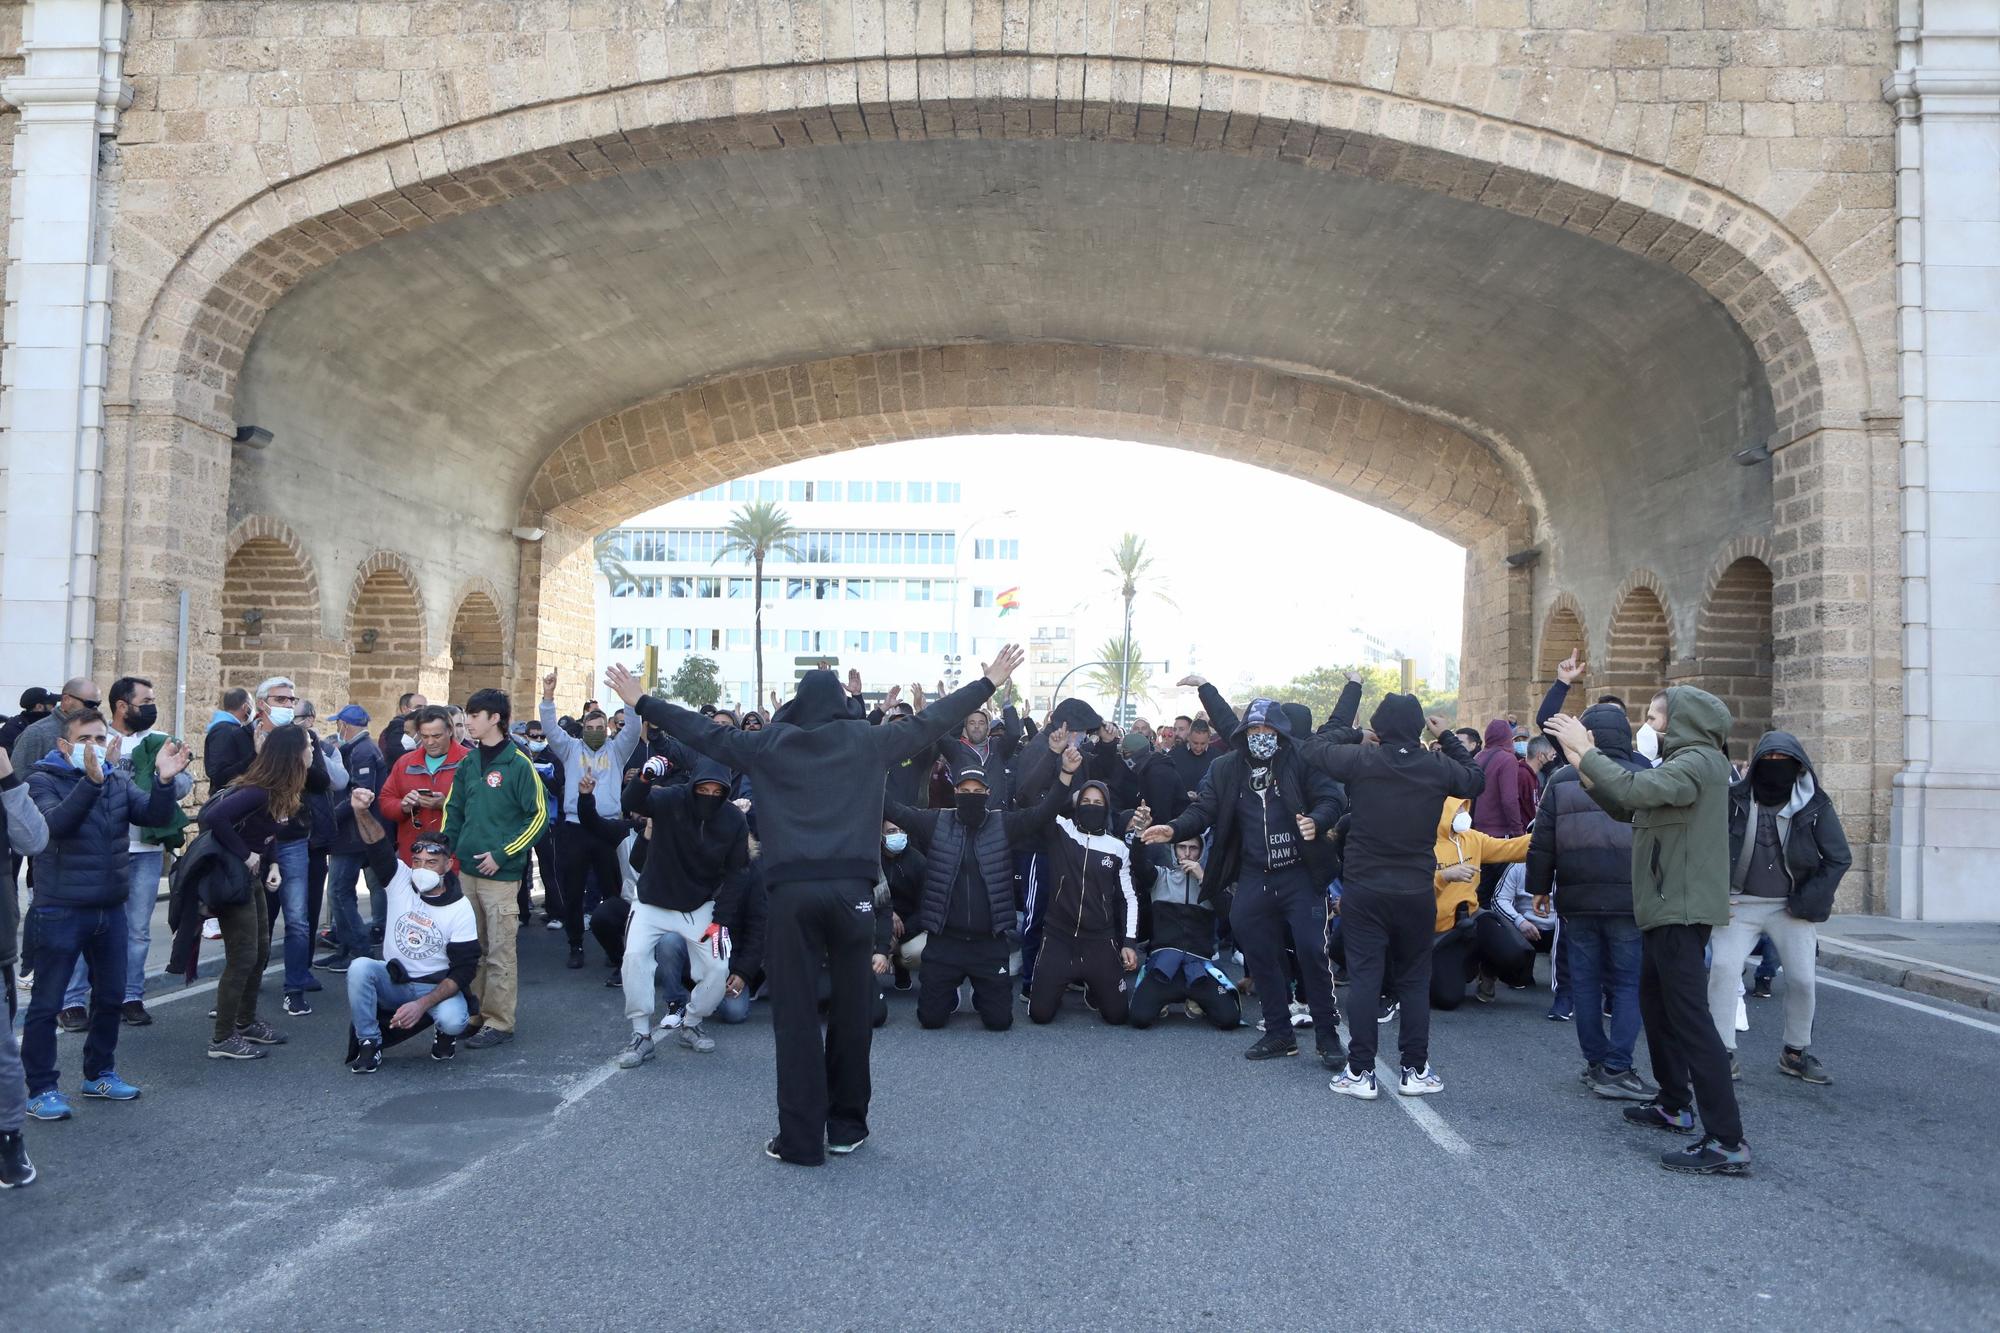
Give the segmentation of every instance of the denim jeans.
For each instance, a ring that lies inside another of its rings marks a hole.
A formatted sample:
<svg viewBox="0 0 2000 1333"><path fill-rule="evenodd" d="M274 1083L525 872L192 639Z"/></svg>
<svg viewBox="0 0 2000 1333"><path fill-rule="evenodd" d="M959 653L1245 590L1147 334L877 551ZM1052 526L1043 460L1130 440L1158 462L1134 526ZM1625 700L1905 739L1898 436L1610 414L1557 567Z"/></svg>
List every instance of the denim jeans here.
<svg viewBox="0 0 2000 1333"><path fill-rule="evenodd" d="M121 982L124 1002L140 1001L144 996L145 966L150 944L150 926L157 902L163 867L163 850L156 848L129 853L130 887L126 905L127 939L127 961ZM86 1008L91 990L88 962L80 958L63 999L64 1008Z"/></svg>
<svg viewBox="0 0 2000 1333"><path fill-rule="evenodd" d="M1642 952L1641 932L1631 916L1579 915L1561 917L1560 932L1568 960L1568 979L1574 1003L1574 1021L1581 1051L1587 1062L1603 1066L1609 1072L1620 1073L1632 1068L1633 1051L1640 1028L1639 984ZM1607 1037L1602 1005L1608 997L1612 1011Z"/></svg>
<svg viewBox="0 0 2000 1333"><path fill-rule="evenodd" d="M380 1041L382 1036L380 1011L385 1008L391 1010L428 995L435 987L432 983L407 982L399 984L391 980L386 963L365 957L354 962L346 976L351 1020L358 1040ZM468 1006L463 994L458 994L441 1001L430 1009L430 1016L441 1031L454 1035L462 1033L468 1024Z"/></svg>
<svg viewBox="0 0 2000 1333"><path fill-rule="evenodd" d="M354 957L362 957L370 953L370 940L367 926L363 923L359 909L357 885L365 859L359 854L330 854L328 861L327 889L331 907L330 925L336 949Z"/></svg>
<svg viewBox="0 0 2000 1333"><path fill-rule="evenodd" d="M666 1002L686 1006L691 994L685 978L689 970L686 939L678 934L669 933L659 938L654 951L656 979ZM751 996L747 986L741 994L732 996L725 993L713 1015L716 1020L726 1024L739 1024L747 1020L751 1003Z"/></svg>
<svg viewBox="0 0 2000 1333"><path fill-rule="evenodd" d="M284 922L284 990L288 995L306 991L311 972L313 942L308 915L309 873L310 855L307 841L301 838L274 844L269 857L279 867L281 879L276 908L270 914L273 919L282 911Z"/></svg>
<svg viewBox="0 0 2000 1333"><path fill-rule="evenodd" d="M34 967L35 982L25 1020L22 1041L22 1061L30 1098L58 1085L56 1014L63 1004L65 987L79 956L91 964L90 1017L82 1064L85 1079L95 1078L114 1068L126 958L126 914L122 905L97 908L38 906L30 909L36 932Z"/></svg>

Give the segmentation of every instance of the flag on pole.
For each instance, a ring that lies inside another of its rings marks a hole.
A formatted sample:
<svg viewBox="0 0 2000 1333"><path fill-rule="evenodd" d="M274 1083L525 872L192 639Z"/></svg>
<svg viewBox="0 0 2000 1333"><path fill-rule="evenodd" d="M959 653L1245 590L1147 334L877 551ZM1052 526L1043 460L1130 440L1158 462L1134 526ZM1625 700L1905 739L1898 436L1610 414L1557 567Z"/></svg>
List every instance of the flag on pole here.
<svg viewBox="0 0 2000 1333"><path fill-rule="evenodd" d="M1017 586L1000 592L996 598L996 602L1002 617L1020 607L1020 590Z"/></svg>

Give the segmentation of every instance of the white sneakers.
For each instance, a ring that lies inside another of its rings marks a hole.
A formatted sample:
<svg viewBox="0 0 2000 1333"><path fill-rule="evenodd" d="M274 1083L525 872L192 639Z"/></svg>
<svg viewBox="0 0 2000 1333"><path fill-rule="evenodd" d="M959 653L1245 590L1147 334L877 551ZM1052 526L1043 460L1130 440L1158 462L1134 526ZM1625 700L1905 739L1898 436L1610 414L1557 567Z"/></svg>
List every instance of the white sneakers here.
<svg viewBox="0 0 2000 1333"><path fill-rule="evenodd" d="M678 1003L668 1003L657 1025L659 1030L666 1031L681 1028L683 1021L683 1006Z"/></svg>
<svg viewBox="0 0 2000 1333"><path fill-rule="evenodd" d="M1739 995L1736 1002L1735 1029L1738 1033L1747 1032L1750 1028L1747 1009L1743 996Z"/></svg>
<svg viewBox="0 0 2000 1333"><path fill-rule="evenodd" d="M1329 1088L1335 1093L1364 1100L1374 1100L1379 1094L1376 1073L1372 1070L1356 1073L1344 1066L1330 1081Z"/></svg>
<svg viewBox="0 0 2000 1333"><path fill-rule="evenodd" d="M1291 1001L1288 1007L1291 1024L1294 1029L1305 1029L1313 1027L1314 1021L1308 1005L1298 1001Z"/></svg>
<svg viewBox="0 0 2000 1333"><path fill-rule="evenodd" d="M202 938L206 940L219 940L222 934L220 925L218 920L214 918L205 918L202 929Z"/></svg>
<svg viewBox="0 0 2000 1333"><path fill-rule="evenodd" d="M1398 1090L1401 1095L1408 1096L1432 1095L1442 1091L1442 1082L1427 1062L1421 1071L1404 1067L1401 1071Z"/></svg>

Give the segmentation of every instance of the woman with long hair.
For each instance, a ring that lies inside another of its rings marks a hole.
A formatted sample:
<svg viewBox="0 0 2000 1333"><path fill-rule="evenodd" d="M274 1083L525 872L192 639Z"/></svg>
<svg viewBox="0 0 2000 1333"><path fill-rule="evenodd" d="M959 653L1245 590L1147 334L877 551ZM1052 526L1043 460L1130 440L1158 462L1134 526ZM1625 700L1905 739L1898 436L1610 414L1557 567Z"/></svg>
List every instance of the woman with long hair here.
<svg viewBox="0 0 2000 1333"><path fill-rule="evenodd" d="M261 979L269 963L271 945L269 908L262 886L272 846L283 837L299 837L310 820L302 799L313 752L305 729L293 723L264 732L252 765L210 801L200 816L201 827L250 867L254 884L246 902L218 911L226 958L217 989L214 1026L207 1052L211 1058L247 1060L264 1058L267 1046L282 1044L287 1039L256 1015Z"/></svg>

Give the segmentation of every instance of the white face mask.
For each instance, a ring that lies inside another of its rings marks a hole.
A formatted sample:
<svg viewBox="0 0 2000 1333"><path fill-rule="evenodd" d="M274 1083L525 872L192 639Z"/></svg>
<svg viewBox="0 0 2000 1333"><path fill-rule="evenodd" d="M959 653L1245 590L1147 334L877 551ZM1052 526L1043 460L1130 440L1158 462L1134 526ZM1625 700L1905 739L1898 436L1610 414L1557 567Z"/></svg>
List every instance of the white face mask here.
<svg viewBox="0 0 2000 1333"><path fill-rule="evenodd" d="M80 771L84 770L87 762L86 757L87 752L94 752L97 765L100 770L108 768L108 746L104 744L82 743L73 743L70 758L73 765Z"/></svg>
<svg viewBox="0 0 2000 1333"><path fill-rule="evenodd" d="M538 739L529 739L526 743L529 751L534 754L539 754L543 752L547 749L547 741Z"/></svg>
<svg viewBox="0 0 2000 1333"><path fill-rule="evenodd" d="M1468 832L1472 826L1472 818L1469 812L1462 808L1454 815L1451 825L1452 833L1461 834Z"/></svg>
<svg viewBox="0 0 2000 1333"><path fill-rule="evenodd" d="M414 888L420 893L431 893L442 883L442 877L438 871L427 867L418 867L411 870L411 881Z"/></svg>
<svg viewBox="0 0 2000 1333"><path fill-rule="evenodd" d="M295 708L284 706L271 706L268 710L268 719L271 726L276 727L288 725L294 721L295 715Z"/></svg>

